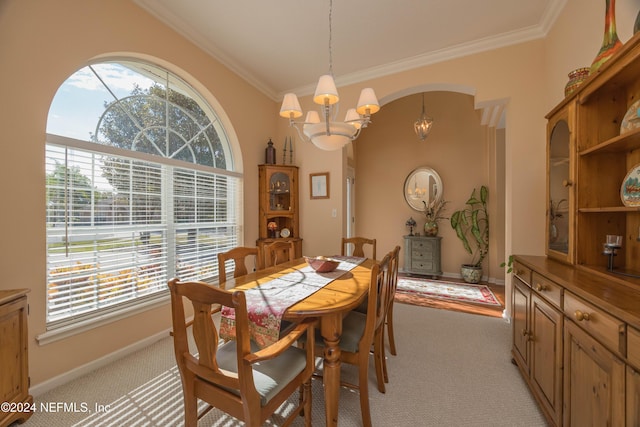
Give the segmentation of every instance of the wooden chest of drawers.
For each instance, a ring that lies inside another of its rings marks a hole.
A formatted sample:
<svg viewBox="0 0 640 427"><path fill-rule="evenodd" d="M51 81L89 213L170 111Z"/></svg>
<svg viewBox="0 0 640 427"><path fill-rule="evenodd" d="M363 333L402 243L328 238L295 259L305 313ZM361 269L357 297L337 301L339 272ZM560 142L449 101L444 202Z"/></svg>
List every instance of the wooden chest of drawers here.
<svg viewBox="0 0 640 427"><path fill-rule="evenodd" d="M26 295L29 289L19 289L17 290L0 290L0 403L8 404L10 408L30 409L33 403L33 399L29 392L28 363L28 342L27 319L28 306ZM8 410L0 412L0 426L4 427L10 425L16 421L21 424L31 416L31 412L27 410L23 411Z"/></svg>
<svg viewBox="0 0 640 427"><path fill-rule="evenodd" d="M404 236L404 273L423 275L430 275L434 277L442 275L440 251L441 243L441 237L411 236Z"/></svg>

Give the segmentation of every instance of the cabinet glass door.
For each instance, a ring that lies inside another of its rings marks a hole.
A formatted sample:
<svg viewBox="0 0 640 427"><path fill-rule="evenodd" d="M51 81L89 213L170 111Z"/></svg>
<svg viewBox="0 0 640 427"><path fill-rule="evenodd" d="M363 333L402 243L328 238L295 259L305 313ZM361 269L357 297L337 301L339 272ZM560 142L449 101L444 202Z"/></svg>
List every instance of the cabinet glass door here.
<svg viewBox="0 0 640 427"><path fill-rule="evenodd" d="M290 180L288 174L281 172L274 172L269 179L269 192L270 196L269 201L269 209L272 211L286 211L290 210Z"/></svg>
<svg viewBox="0 0 640 427"><path fill-rule="evenodd" d="M562 111L553 119L549 122L548 145L547 151L548 159L547 171L548 171L547 205L546 209L547 215L546 233L547 255L569 262L574 258L571 250L573 234L572 230L573 222L572 212L573 206L573 192L572 141L569 108Z"/></svg>

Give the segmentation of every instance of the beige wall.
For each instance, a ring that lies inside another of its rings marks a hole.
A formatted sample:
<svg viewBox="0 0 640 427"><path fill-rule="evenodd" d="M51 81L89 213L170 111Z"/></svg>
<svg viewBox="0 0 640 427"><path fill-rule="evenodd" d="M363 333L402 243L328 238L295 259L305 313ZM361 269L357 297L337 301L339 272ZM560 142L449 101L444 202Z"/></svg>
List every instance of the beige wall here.
<svg viewBox="0 0 640 427"><path fill-rule="evenodd" d="M166 66L203 91L212 104L222 107L233 142L241 148L245 177L245 242L252 245L257 236L257 164L263 162L266 139L273 135L279 149L288 130L284 119L277 118L278 102L269 99L191 44L127 0L2 0L0 6L0 86L4 108L0 118L2 133L1 177L6 204L0 217L4 228L0 248L0 267L4 277L0 288L30 288L29 345L32 384L36 385L166 330L170 326L168 305L41 347L34 338L45 330L45 285L44 138L48 109L57 88L69 75L98 56L125 55L145 57ZM603 28L604 1L570 0L547 38L427 66L339 89L344 104L355 104L360 88L372 85L385 108L357 144L380 144L384 134L395 137L401 132L384 123L395 115L401 117L411 98L395 100L429 85L451 85L472 88L473 103L506 99L504 198L505 253L544 254L545 182L545 115L561 98L569 70L589 64L600 46ZM339 240L344 232L344 182L346 161L342 153L325 153L297 140L296 153L301 185L301 234L306 254L332 253L339 250ZM393 197L400 213L393 213L400 221L390 220L369 209L359 209L358 223L363 233L383 229L383 248L405 232L404 223L408 212L394 185L385 183L389 188L375 197ZM423 148L424 159L410 158L392 166L394 173L404 176L416 165L434 163L427 157L432 150L447 150L447 162L459 152L460 147L436 146L436 142L457 139L452 135L437 135L438 124ZM447 197L456 207L468 191L446 163L434 165L443 178ZM628 40L638 8L637 0L617 0L618 31L623 41ZM331 199L309 200L308 175L315 172L331 172ZM381 160L367 151L357 163L359 175L371 175ZM493 183L495 173L489 165L477 178ZM478 128L475 121L454 126L464 132ZM447 251L454 251L455 241L447 237ZM454 94L451 102L471 102ZM372 205L364 188L363 205ZM460 261L446 259L446 269ZM301 99L304 108L309 108L309 98ZM330 214L335 207L337 218Z"/></svg>
<svg viewBox="0 0 640 427"><path fill-rule="evenodd" d="M489 277L500 281L504 274L498 270L500 263L511 253L544 255L546 174L545 167L545 116L562 98L568 72L576 68L589 65L600 48L604 27L605 1L567 0L563 10L546 38L435 64L349 86L340 86L337 78L342 103L354 104L361 88L369 86L374 88L383 106L381 112L373 116L373 123L356 142L355 146L366 146L367 142L390 130L376 127L389 102L405 96L438 87L459 87L472 94L476 106L485 103L506 101L506 128L495 133L495 144L488 144L489 169L487 179L493 196L500 195L496 212L492 216L492 242ZM328 208L335 205L344 207L343 187L332 188L332 200L323 202L323 209L314 209L316 201L303 202L302 236L313 235L313 240L305 242L305 249L312 253L331 253L345 230L323 226L332 222L327 217ZM392 190L383 194L369 187L361 188L362 181L357 181L358 207L358 234L385 235L383 245L394 244L394 236L402 234L402 225L392 224L385 215L366 209L378 197L396 197ZM339 153L322 153L317 157L318 150L309 147L301 167L302 177L316 169L332 170L339 173L343 181L346 173ZM617 0L616 9L618 35L623 42L630 38L638 7L638 0ZM366 173L380 161L372 154L367 160L357 160L357 174ZM455 265L464 262L465 252L460 259L446 259L444 270L455 274ZM449 195L446 179L447 198L459 203L467 199L462 195ZM409 164L393 163L393 169L411 170L414 159ZM497 228L503 228L504 241L494 241ZM313 108L307 96L302 108ZM510 279L506 277L507 289L510 293ZM446 243L457 244L452 241L445 236ZM401 201L398 205L399 210L405 209ZM496 147L500 149L496 154L490 151ZM498 166L491 161L503 161Z"/></svg>
<svg viewBox="0 0 640 427"><path fill-rule="evenodd" d="M269 136L275 134L277 107L274 102L127 0L58 0L54 2L30 0L3 0L0 4L0 89L4 107L0 116L0 127L2 131L2 148L0 180L11 185L2 185L6 203L1 215L4 236L0 241L0 268L3 278L0 288L30 288L29 351L31 381L35 385L170 328L169 304L41 347L34 338L45 331L45 280L46 276L44 162L44 146L46 123L49 106L57 89L67 77L97 56L133 56L144 57L166 66L203 91L212 104L217 104L223 109L233 142L242 148L245 177L244 201L245 211L245 240L252 244L257 237L257 164L264 161L264 147Z"/></svg>
<svg viewBox="0 0 640 427"><path fill-rule="evenodd" d="M356 177L357 235L376 237L379 248L380 257L397 245L404 247L402 236L408 233L404 222L412 216L418 224L418 232L423 227L425 219L423 214L410 208L404 199L403 190L406 176L417 167L424 166L433 168L442 178L444 199L449 201L443 214L448 217L454 210L461 209L475 187L489 184L489 152L484 130L480 123L480 114L474 107L474 99L471 95L449 92L426 92L425 97L425 107L429 115L434 118L434 127L426 141L420 143L413 130L413 124L421 112L421 94L403 97L384 106L375 117L375 123L356 143L355 157ZM442 269L446 276L458 276L461 262L471 262L471 256L466 253L446 219L440 222ZM400 254L402 267L404 258L403 249ZM498 196L489 194L496 201ZM496 230L503 226L498 224ZM485 267L485 275L489 269Z"/></svg>
<svg viewBox="0 0 640 427"><path fill-rule="evenodd" d="M413 111L407 106L406 112L396 112L397 119L391 119L385 124L385 117L396 109L393 101L400 102L408 94L445 87L469 94L464 117L469 120L456 122L454 116L447 113L436 126L419 154L426 156L437 147L435 141L479 139L485 150L481 152L482 164L466 174L479 173L470 182L489 185L495 201L505 199L505 212L496 215L493 230L502 229L505 237L504 250L495 241L486 273L498 281L503 275L498 269L503 253L544 254L544 231L545 163L545 114L551 107L544 102L545 82L540 76L540 68L544 61L543 41L538 40L420 68L346 87L339 87L341 102L354 103L362 87L373 86L384 108L372 117L373 122L355 143L356 177L370 175L379 168L380 158L387 158L390 154L384 142L392 138L395 147L411 139L411 128L393 123L406 115L414 121L420 104L414 99ZM356 179L358 235L382 235L381 251L387 251L397 244L404 231L407 211L403 200L387 204L397 206L395 221L389 220L388 210L371 210L375 199L397 198L398 194L391 183L388 191L378 191ZM303 195L301 236L306 239L314 230L314 239L305 244L305 250L310 249L312 253L329 253L336 250L342 230L329 228L318 233L316 229L327 222L327 210L307 208L316 201L306 203ZM487 138L479 127L479 113L473 110L479 104L500 101L506 103L507 126L501 138ZM461 189L452 176L462 173L461 169L437 168L443 178L447 199L452 201L450 208L461 206L468 197L473 184ZM336 170L343 179L346 173L339 153L322 153L320 158L312 151L301 166L302 180L310 171L309 164ZM443 267L446 273L459 274L457 266L469 259L445 229L444 244L448 252ZM421 160L400 149L395 154L398 161L391 163L403 178L416 166L430 163L428 158ZM506 164L501 170L501 181L496 180L495 155L490 149L497 141L503 142ZM453 160L450 156L467 154L461 146L439 146L448 162ZM342 186L336 194L332 185L332 199L325 202L326 206L343 205L344 196ZM428 107L429 114L436 115L431 108L444 107L458 95L450 89L443 106ZM509 218L522 218L527 227L512 227ZM469 135L464 135L471 129L476 129Z"/></svg>

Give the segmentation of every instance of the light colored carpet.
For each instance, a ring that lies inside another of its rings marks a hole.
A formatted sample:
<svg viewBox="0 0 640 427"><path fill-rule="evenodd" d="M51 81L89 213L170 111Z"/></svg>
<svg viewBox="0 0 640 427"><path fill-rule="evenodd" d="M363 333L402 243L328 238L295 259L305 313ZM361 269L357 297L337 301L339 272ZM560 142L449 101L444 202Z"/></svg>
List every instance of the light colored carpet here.
<svg viewBox="0 0 640 427"><path fill-rule="evenodd" d="M510 356L510 326L502 319L396 303L394 310L398 356L388 356L389 383L386 394L379 393L375 384L375 371L372 363L370 371L370 398L373 423L377 426L460 426L525 427L546 426L545 421ZM75 404L80 410L83 402L92 413L74 412L64 409L56 413L37 412L23 425L27 427L114 426L182 426L182 395L179 376L173 357L172 339L168 337L135 354L35 398L35 404L57 402ZM362 426L357 392L342 388L340 399L339 426ZM314 381L313 425L325 425L322 383ZM229 427L243 424L215 410L200 421L200 426ZM353 367L343 365L343 377L354 382L357 374ZM109 409L101 413L95 412L96 404ZM266 425L277 426L280 419L276 417ZM280 411L284 414L291 410L286 403ZM293 425L303 426L301 417Z"/></svg>

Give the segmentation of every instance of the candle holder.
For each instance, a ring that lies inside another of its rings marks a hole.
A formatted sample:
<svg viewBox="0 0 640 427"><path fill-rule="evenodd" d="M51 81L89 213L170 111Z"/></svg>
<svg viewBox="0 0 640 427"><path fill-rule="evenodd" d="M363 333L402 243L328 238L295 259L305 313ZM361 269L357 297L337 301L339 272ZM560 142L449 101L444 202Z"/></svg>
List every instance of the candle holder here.
<svg viewBox="0 0 640 427"><path fill-rule="evenodd" d="M621 248L623 236L615 235L606 235L606 241L603 245L603 254L608 257L608 263L607 267L609 271L613 271L614 267L614 257L617 256L617 251Z"/></svg>

